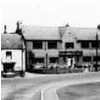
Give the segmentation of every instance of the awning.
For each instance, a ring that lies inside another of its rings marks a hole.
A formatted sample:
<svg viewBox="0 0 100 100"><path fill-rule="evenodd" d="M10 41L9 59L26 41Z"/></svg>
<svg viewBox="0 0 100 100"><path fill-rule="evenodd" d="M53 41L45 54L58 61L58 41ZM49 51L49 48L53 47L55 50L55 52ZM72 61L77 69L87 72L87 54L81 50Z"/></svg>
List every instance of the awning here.
<svg viewBox="0 0 100 100"><path fill-rule="evenodd" d="M50 57L59 57L59 53L58 52L54 52L54 53L49 52L48 55Z"/></svg>
<svg viewBox="0 0 100 100"><path fill-rule="evenodd" d="M45 57L45 53L40 53L42 52L38 53L35 53L35 57L40 58L41 58Z"/></svg>

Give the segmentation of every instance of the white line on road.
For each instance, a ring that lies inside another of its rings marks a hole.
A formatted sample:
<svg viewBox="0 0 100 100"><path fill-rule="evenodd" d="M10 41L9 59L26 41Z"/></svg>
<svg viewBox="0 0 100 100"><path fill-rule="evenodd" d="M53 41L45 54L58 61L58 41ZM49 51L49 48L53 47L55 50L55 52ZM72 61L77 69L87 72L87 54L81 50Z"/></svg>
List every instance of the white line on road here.
<svg viewBox="0 0 100 100"><path fill-rule="evenodd" d="M62 87L67 86L78 84L89 83L93 82L91 83L96 82L100 82L100 79L97 78L96 80L95 78L93 79L89 80L91 79L86 80L86 79L77 80L73 80L68 82L69 81L64 81L60 82L52 83L48 85L41 89L41 100L59 100L59 99L56 93L56 90Z"/></svg>

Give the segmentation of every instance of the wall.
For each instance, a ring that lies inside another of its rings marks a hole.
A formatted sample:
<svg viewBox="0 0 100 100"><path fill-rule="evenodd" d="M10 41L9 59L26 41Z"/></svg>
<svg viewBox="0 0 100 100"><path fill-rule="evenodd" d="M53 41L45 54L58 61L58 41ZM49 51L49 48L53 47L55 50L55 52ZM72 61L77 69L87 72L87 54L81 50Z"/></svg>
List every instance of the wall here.
<svg viewBox="0 0 100 100"><path fill-rule="evenodd" d="M21 70L22 70L22 62L23 64L23 68L25 71L25 51L23 51L23 56L22 54L22 50L16 50L4 49L6 50L1 50L1 60L2 62L6 62L7 60L6 55L6 51L11 51L12 53L12 59L8 61L11 62L13 62L11 61L15 62L15 65L14 70L18 71ZM3 65L1 63L1 70L3 70ZM23 58L23 63L22 61Z"/></svg>
<svg viewBox="0 0 100 100"><path fill-rule="evenodd" d="M49 58L46 60L46 54L48 54L48 57L54 57L58 57L59 54L58 54L61 47L61 43L59 42L57 42L57 48L59 49L48 49L48 41L45 41L44 39L43 44L43 48L41 49L33 49L33 41L26 41L27 57L27 67L31 67L30 66L29 62L30 64L29 57L28 51L29 52L30 51L35 54L33 55L36 57L43 57L45 59L45 63L50 61L48 61Z"/></svg>

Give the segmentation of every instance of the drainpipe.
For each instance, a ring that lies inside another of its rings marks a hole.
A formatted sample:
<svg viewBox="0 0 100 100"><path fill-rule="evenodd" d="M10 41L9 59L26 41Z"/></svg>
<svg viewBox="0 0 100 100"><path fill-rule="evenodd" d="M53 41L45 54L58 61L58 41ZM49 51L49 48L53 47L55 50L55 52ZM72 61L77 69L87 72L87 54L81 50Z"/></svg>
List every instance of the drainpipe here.
<svg viewBox="0 0 100 100"><path fill-rule="evenodd" d="M48 59L47 46L47 41L45 41L45 49L44 47L45 51L45 66L47 70L48 67Z"/></svg>
<svg viewBox="0 0 100 100"><path fill-rule="evenodd" d="M95 71L98 71L98 60L97 62L98 54L98 34L96 34L96 45L97 43L96 50L96 67Z"/></svg>

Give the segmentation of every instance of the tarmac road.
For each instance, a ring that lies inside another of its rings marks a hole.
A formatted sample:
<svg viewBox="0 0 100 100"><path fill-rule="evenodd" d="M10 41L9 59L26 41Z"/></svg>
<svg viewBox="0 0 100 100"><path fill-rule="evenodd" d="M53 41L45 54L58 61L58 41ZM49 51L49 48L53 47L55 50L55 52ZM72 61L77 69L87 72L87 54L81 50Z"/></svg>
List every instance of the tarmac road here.
<svg viewBox="0 0 100 100"><path fill-rule="evenodd" d="M72 74L56 75L40 75L39 77L23 78L19 78L3 79L1 81L1 100L35 100L37 99L33 99L35 94L36 93L37 93L40 88L41 90L41 88L46 86L48 84L62 81L66 80L67 83L67 81L70 82L68 81L72 82L70 81L74 82L71 80L75 80L79 81L77 80L81 81L83 79L90 80L92 78L96 79L100 77L100 72L98 73L88 73ZM40 93L38 93L38 100L42 100L40 98Z"/></svg>
<svg viewBox="0 0 100 100"><path fill-rule="evenodd" d="M89 83L94 83L99 82L100 84L100 78L94 78L96 79L90 78L92 79L86 78L88 79L83 79L79 80L81 79L76 80L72 79L74 80L68 81L57 82L53 84L48 85L50 86L45 87L43 93L42 92L43 96L43 100L63 100L67 100L67 97L66 95L66 99L64 95L63 97L63 93L66 94L67 96L66 92L67 91L61 92L63 91L59 91L57 90L62 90L62 88L65 89L65 87L69 87L70 86L71 87L73 85L77 85L78 88L79 83L80 84ZM75 92L76 94L77 93L77 89L76 88L76 93L74 90L74 92L69 92L70 94L70 95L74 96L70 93L74 93ZM74 99L68 99L69 100L74 100L75 99L76 100L78 99L72 98ZM61 96L58 96L58 92L60 95ZM82 91L78 89L80 92ZM62 99L61 98L62 95ZM84 100L83 98L82 100ZM86 100L88 100L87 98Z"/></svg>

